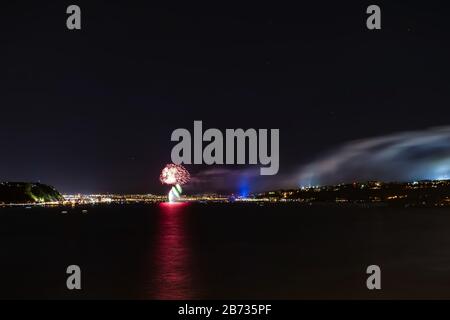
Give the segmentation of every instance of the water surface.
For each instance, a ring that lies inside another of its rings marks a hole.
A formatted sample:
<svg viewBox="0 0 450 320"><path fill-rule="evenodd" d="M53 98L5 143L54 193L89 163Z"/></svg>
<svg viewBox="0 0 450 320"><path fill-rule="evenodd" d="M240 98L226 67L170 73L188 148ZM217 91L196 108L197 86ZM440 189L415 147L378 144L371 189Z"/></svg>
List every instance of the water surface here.
<svg viewBox="0 0 450 320"><path fill-rule="evenodd" d="M446 209L415 209L308 207L291 204L194 204L159 204L90 206L70 208L0 208L0 298L125 299L231 299L250 298L254 299L367 298L450 298L450 211ZM366 290L366 266L376 264L382 268L382 290L375 292ZM66 289L66 267L73 264L80 265L82 272L82 291L70 291Z"/></svg>

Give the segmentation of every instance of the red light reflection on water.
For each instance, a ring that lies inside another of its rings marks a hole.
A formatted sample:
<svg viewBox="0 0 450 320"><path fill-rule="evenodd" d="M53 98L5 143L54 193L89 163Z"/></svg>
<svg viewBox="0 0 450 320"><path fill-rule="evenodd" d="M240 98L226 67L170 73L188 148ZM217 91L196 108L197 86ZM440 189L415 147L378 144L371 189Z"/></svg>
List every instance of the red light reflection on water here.
<svg viewBox="0 0 450 320"><path fill-rule="evenodd" d="M157 273L156 277L157 281L156 295L155 299L189 299L193 298L191 294L191 254L186 235L185 222L186 208L190 203L159 203L158 235L157 243L156 263Z"/></svg>

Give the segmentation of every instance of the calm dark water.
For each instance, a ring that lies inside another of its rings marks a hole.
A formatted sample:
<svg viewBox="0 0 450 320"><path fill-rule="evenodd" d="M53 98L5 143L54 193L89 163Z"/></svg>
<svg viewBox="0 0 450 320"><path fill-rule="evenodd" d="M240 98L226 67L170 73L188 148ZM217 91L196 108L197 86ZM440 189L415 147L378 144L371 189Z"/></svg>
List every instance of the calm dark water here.
<svg viewBox="0 0 450 320"><path fill-rule="evenodd" d="M450 298L450 209L373 209L306 207L290 204L275 204L260 206L253 204L183 204L172 206L166 204L150 205L113 205L67 208L68 214L61 214L62 208L0 208L0 298L174 299L268 298L277 299L342 298ZM366 267L371 264L381 265L382 273L382 290L375 292L366 290ZM82 272L82 291L70 291L66 289L66 267L73 264L80 265ZM89 213L83 214L81 209L87 209Z"/></svg>

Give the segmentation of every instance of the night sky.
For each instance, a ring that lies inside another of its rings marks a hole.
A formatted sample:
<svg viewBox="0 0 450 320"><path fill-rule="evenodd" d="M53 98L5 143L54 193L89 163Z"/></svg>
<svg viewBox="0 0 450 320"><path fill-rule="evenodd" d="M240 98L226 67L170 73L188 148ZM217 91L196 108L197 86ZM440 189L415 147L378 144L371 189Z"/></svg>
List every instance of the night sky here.
<svg viewBox="0 0 450 320"><path fill-rule="evenodd" d="M163 166L170 162L171 132L178 127L193 130L193 120L202 120L205 128L280 128L280 179L294 175L301 168L341 145L351 141L450 124L450 46L448 8L444 2L381 1L373 2L316 1L311 4L301 3L291 7L274 2L270 4L256 3L247 7L210 1L208 6L190 3L155 6L147 2L77 1L56 1L52 4L41 1L28 5L23 2L1 5L0 34L0 104L2 113L0 119L0 181L39 181L53 185L62 192L163 192L167 188L160 185L158 175ZM66 28L66 7L71 4L80 5L82 12L82 31L71 31ZM382 9L382 30L369 31L366 27L366 6L376 3ZM212 168L187 166L194 176Z"/></svg>

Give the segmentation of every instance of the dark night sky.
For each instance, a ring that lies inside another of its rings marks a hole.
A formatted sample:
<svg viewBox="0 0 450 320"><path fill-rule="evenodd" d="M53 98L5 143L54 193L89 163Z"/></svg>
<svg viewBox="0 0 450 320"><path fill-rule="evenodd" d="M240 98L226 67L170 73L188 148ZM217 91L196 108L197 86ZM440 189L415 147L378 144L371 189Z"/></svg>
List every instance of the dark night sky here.
<svg viewBox="0 0 450 320"><path fill-rule="evenodd" d="M170 161L171 131L181 127L192 130L193 120L203 120L205 128L280 128L280 175L284 176L330 149L346 141L409 130L416 130L450 124L450 39L448 31L448 12L445 2L379 1L338 1L303 3L291 7L274 2L266 5L259 3L247 7L211 1L209 5L179 4L155 6L148 2L76 1L56 1L52 4L40 1L33 4L2 4L0 24L0 104L2 113L0 118L1 180L38 181L51 184L63 192L159 192L164 190L157 180L161 168ZM380 5L382 12L382 30L368 31L365 25L367 6L373 3ZM66 7L72 3L80 6L82 11L82 31L66 30ZM189 167L194 173L201 169Z"/></svg>

